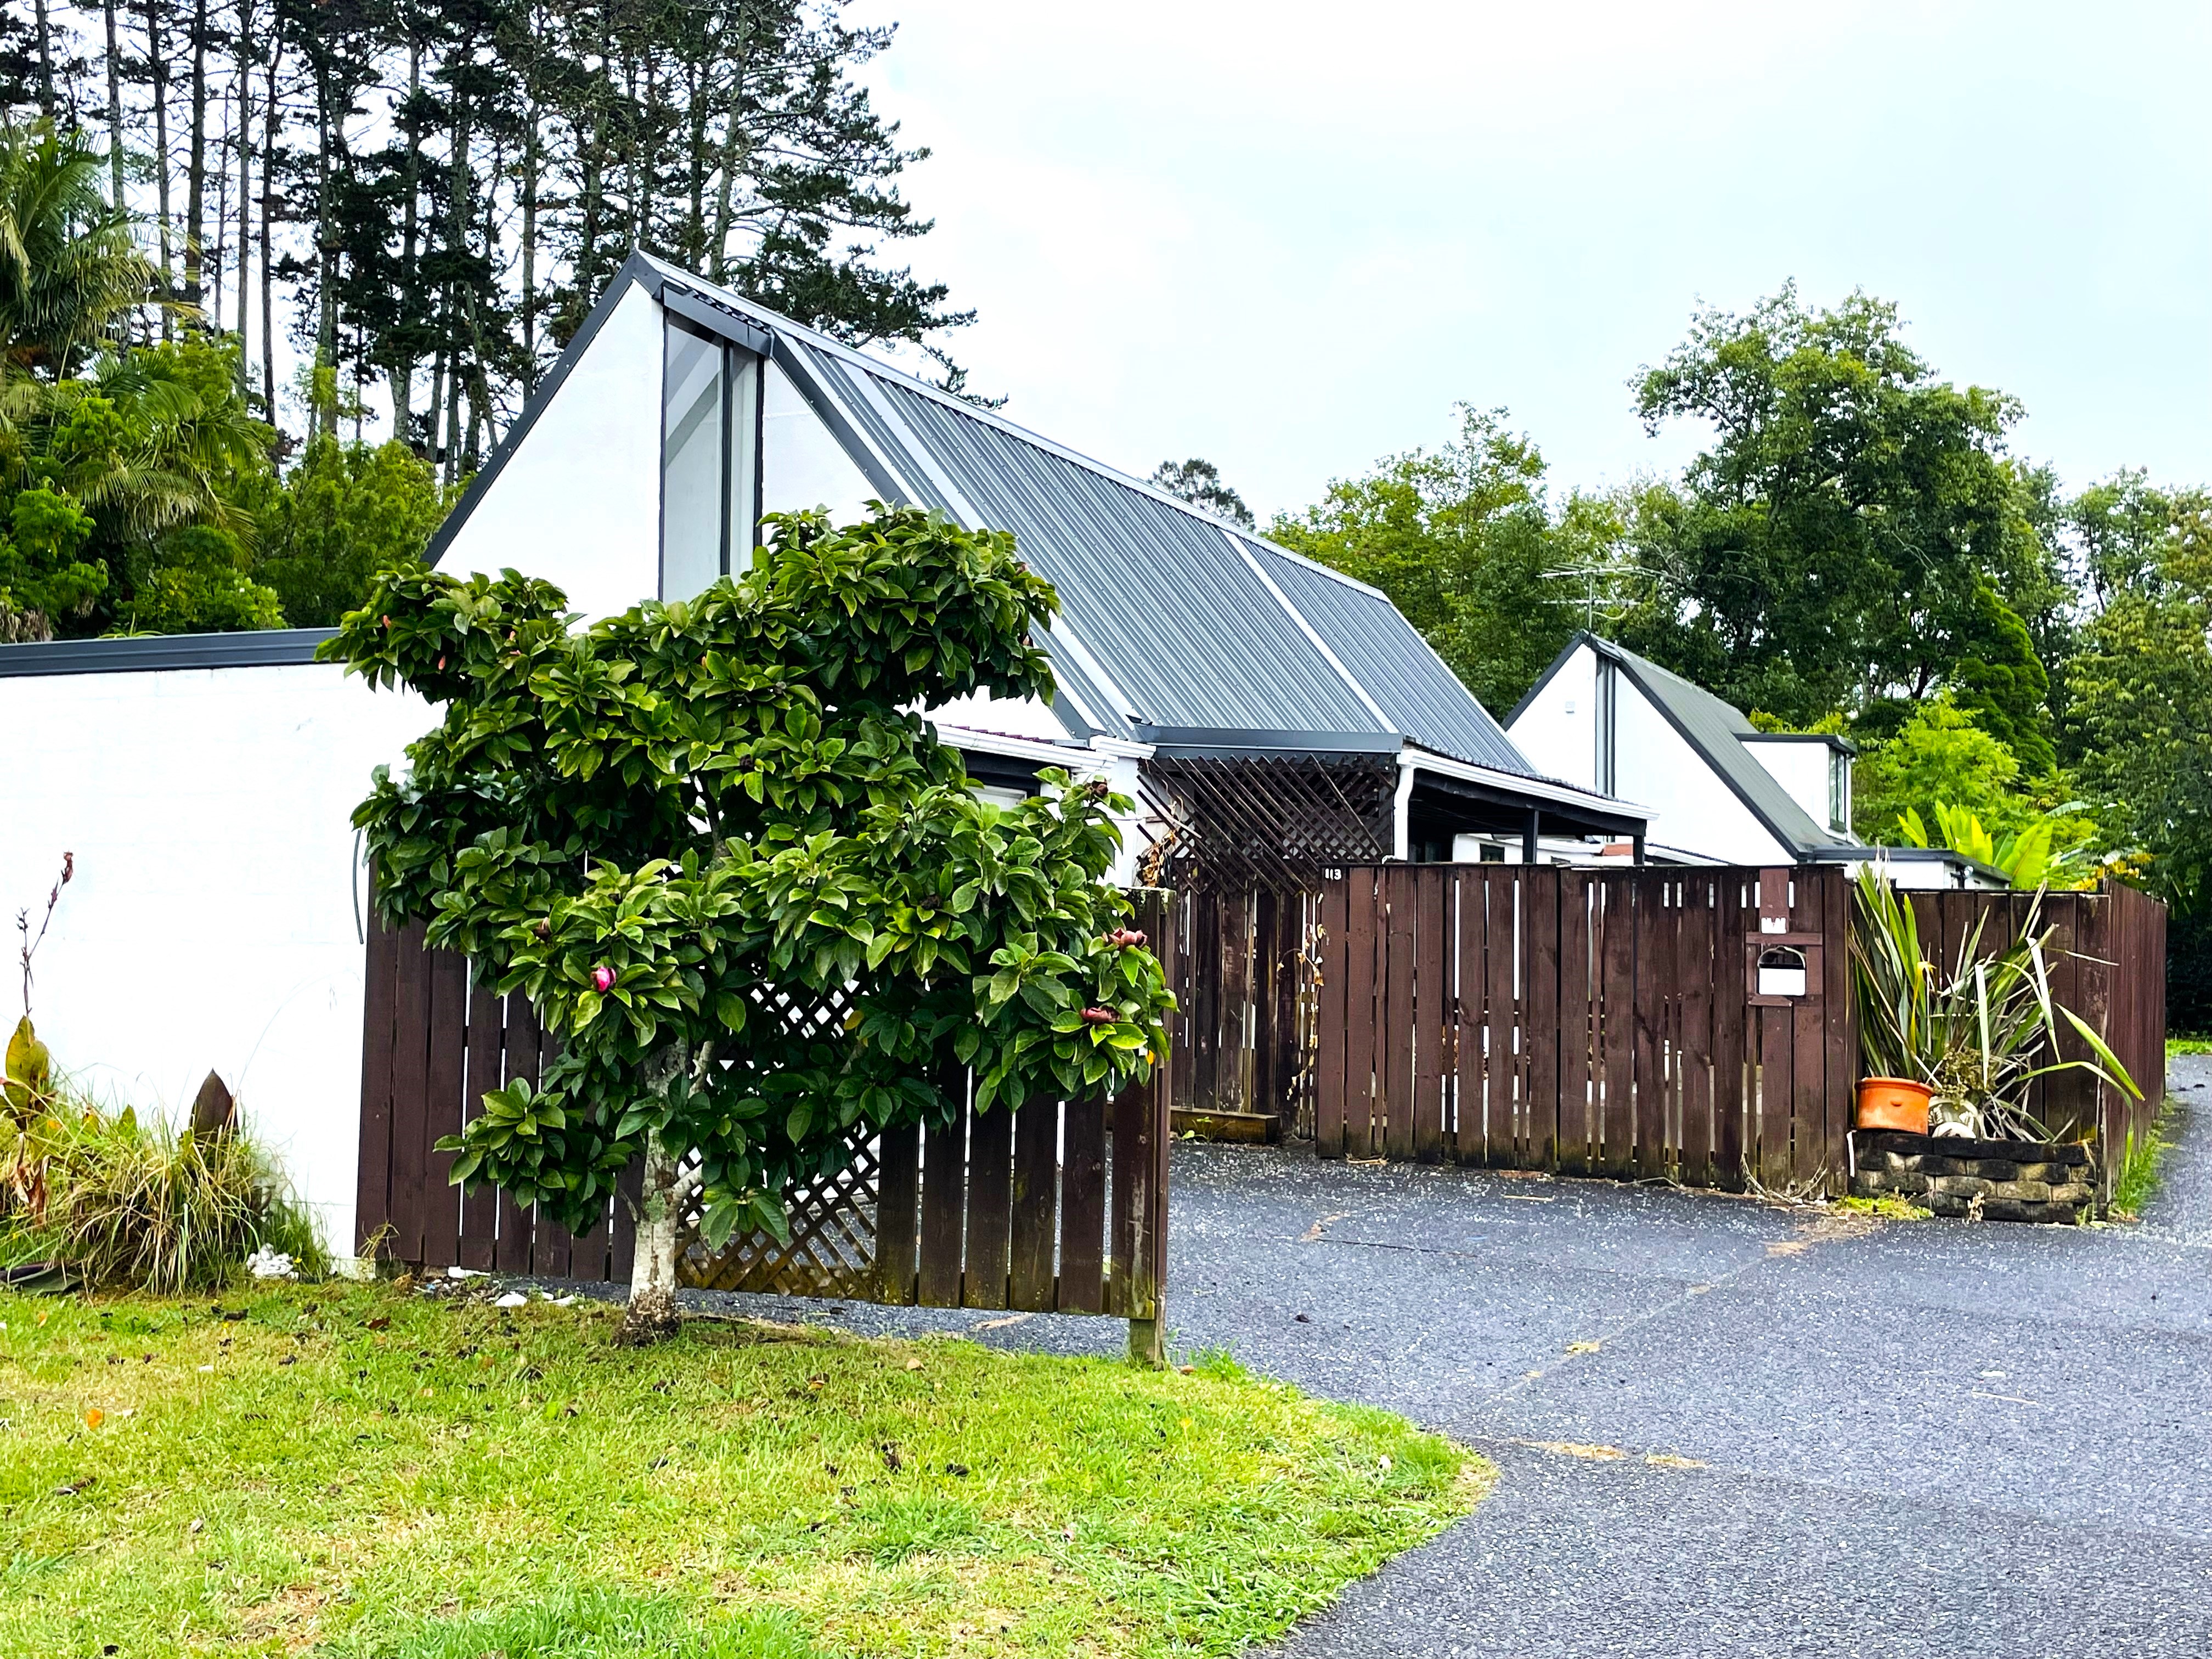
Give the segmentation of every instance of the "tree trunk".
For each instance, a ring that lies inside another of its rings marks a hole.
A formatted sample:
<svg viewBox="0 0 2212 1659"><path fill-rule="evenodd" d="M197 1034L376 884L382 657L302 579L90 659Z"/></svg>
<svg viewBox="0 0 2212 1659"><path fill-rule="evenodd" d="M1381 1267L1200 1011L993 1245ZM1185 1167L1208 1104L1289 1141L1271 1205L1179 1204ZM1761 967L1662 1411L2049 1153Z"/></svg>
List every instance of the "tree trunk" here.
<svg viewBox="0 0 2212 1659"><path fill-rule="evenodd" d="M148 40L148 64L152 96L155 131L154 164L157 198L157 249L162 299L170 299L172 270L170 172L167 107L167 63L160 13L160 0L144 0L143 11ZM161 338L171 338L171 313L165 306L161 313Z"/></svg>
<svg viewBox="0 0 2212 1659"><path fill-rule="evenodd" d="M124 131L119 83L120 54L118 33L116 0L103 0L106 46L106 72L112 204L120 209L125 202Z"/></svg>
<svg viewBox="0 0 2212 1659"><path fill-rule="evenodd" d="M411 348L405 343L406 331L420 321L412 310L416 304L422 125L415 103L422 85L422 43L411 32L409 43L408 111L406 120L407 157L403 173L404 184L401 251L401 328L395 331L401 342L395 349L391 369L395 437L419 453L428 447L419 444L413 427L412 380L416 362Z"/></svg>
<svg viewBox="0 0 2212 1659"><path fill-rule="evenodd" d="M275 350L274 347L271 222L273 210L274 161L280 133L280 107L278 82L282 54L282 34L272 28L264 105L260 234L259 297L261 312L264 416L273 427L278 414L275 394Z"/></svg>
<svg viewBox="0 0 2212 1659"><path fill-rule="evenodd" d="M230 175L224 161L224 136L230 131L228 122L222 122L215 152L216 190L215 210L211 221L213 234L205 252L206 284L210 294L208 310L210 328L216 335L222 334L224 294L224 243L228 218L228 196ZM227 96L217 100L219 111L234 101Z"/></svg>
<svg viewBox="0 0 2212 1659"><path fill-rule="evenodd" d="M47 0L35 0L35 26L40 70L40 98L42 114L49 121L52 120L55 112L51 46L51 25Z"/></svg>
<svg viewBox="0 0 2212 1659"><path fill-rule="evenodd" d="M250 238L251 233L251 80L252 54L251 34L252 0L240 0L235 58L237 87L238 202L236 270L236 298L239 343L239 380L241 392L247 390Z"/></svg>
<svg viewBox="0 0 2212 1659"><path fill-rule="evenodd" d="M324 370L332 378L332 395L324 398L316 382L311 382L311 395L319 406L311 410L311 428L331 437L337 434L337 411L335 393L337 305L335 285L337 256L339 252L331 203L333 125L338 113L332 109L332 92L326 64L317 63L315 73L318 118L318 151L317 279L319 307L315 367L318 383Z"/></svg>
<svg viewBox="0 0 2212 1659"><path fill-rule="evenodd" d="M649 1137L643 1163L642 1194L636 1215L634 1267L629 1305L617 1340L626 1346L646 1346L675 1334L679 1324L675 1298L677 1240L683 1181L679 1158L654 1133Z"/></svg>
<svg viewBox="0 0 2212 1659"><path fill-rule="evenodd" d="M533 97L525 109L524 153L520 179L521 208L520 307L523 345L522 365L526 394L534 393L538 380L536 325L538 310L536 282L540 112Z"/></svg>
<svg viewBox="0 0 2212 1659"><path fill-rule="evenodd" d="M203 279L207 112L206 46L208 18L206 0L197 0L193 15L191 41L192 49L186 210L187 228L185 251L185 300L197 308L205 295Z"/></svg>
<svg viewBox="0 0 2212 1659"><path fill-rule="evenodd" d="M683 1169L684 1148L667 1144L657 1129L649 1133L643 1160L641 1194L636 1209L633 1277L628 1310L617 1340L626 1346L642 1346L676 1334L679 1319L675 1301L678 1233L684 1207L699 1182L697 1173ZM656 1052L646 1063L641 1079L647 1093L665 1096L672 1082L690 1070L702 1071L713 1061L713 1045L705 1045L696 1058L684 1043L672 1043Z"/></svg>

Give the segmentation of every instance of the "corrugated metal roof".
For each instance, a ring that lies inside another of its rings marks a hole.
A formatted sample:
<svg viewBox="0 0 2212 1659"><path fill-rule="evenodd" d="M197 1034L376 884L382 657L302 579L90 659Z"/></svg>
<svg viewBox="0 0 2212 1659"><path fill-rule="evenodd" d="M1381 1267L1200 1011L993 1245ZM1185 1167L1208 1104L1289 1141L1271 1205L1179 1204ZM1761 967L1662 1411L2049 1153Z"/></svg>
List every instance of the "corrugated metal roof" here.
<svg viewBox="0 0 2212 1659"><path fill-rule="evenodd" d="M878 387L987 523L1012 531L1024 556L1059 589L1068 624L1118 684L1141 722L1157 726L1328 730L1382 729L1381 724L1214 526L892 381L878 379Z"/></svg>
<svg viewBox="0 0 2212 1659"><path fill-rule="evenodd" d="M1127 736L1136 725L1272 732L1396 733L1439 753L1532 778L1538 775L1485 709L1379 591L1335 575L1201 511L662 262L633 255L639 278L682 289L715 309L768 328L783 360L795 363L837 407L823 412L841 441L872 452L853 459L872 477L903 486L907 498L972 523L1013 531L1024 555L1060 590L1063 618L1047 646L1066 688L1109 732Z"/></svg>
<svg viewBox="0 0 2212 1659"><path fill-rule="evenodd" d="M1371 588L1354 584L1257 538L1245 538L1246 544L1340 660L1381 705L1385 719L1425 746L1480 764L1534 775L1534 769L1495 720L1386 597Z"/></svg>

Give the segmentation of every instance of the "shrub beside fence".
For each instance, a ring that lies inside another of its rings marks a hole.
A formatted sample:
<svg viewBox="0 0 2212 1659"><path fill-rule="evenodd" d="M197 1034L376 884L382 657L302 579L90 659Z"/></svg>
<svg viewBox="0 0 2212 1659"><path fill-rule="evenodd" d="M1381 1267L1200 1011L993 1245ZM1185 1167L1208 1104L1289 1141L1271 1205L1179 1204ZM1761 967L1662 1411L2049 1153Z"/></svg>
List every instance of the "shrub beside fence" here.
<svg viewBox="0 0 2212 1659"><path fill-rule="evenodd" d="M954 1122L855 1135L848 1164L788 1195L790 1240L756 1233L712 1253L694 1237L678 1262L684 1282L709 1288L908 1304L1106 1315L1130 1321L1133 1352L1158 1358L1164 1277L1172 1067L1161 1066L1152 1082L1113 1097L1028 1103L1016 1110L963 1109ZM358 1223L362 1243L416 1267L452 1267L617 1282L629 1279L635 1239L629 1182L602 1224L580 1237L488 1189L463 1195L449 1183L452 1158L434 1149L438 1139L458 1133L487 1091L540 1074L554 1050L525 1000L472 982L465 957L424 949L419 926L395 933L372 921L368 951ZM1173 971L1173 905L1169 894L1139 893L1138 920Z"/></svg>

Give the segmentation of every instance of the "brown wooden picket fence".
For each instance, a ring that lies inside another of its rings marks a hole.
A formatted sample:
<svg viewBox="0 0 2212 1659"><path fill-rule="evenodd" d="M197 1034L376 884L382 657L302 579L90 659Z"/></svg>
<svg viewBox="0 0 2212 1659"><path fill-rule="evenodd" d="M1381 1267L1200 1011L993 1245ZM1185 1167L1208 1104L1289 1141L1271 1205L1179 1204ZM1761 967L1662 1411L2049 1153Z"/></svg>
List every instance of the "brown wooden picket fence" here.
<svg viewBox="0 0 2212 1659"><path fill-rule="evenodd" d="M1859 1049L1849 986L1850 882L1839 868L1578 870L1551 866L1387 864L1332 871L1323 885L1315 943L1314 1134L1322 1156L1456 1162L1721 1187L1840 1192L1845 1186ZM2054 926L2053 991L2112 1043L2148 1096L2139 1103L2081 1073L2037 1080L2028 1104L2053 1129L2094 1127L2108 1148L2146 1129L2163 1088L2164 908L2132 890L2109 885L2098 893L2046 895L2039 925ZM1954 963L1981 915L1984 951L2008 943L2027 913L2030 895L1947 891L1912 896L1929 953ZM1760 996L1759 958L1778 950L1805 967L1803 995Z"/></svg>
<svg viewBox="0 0 2212 1659"><path fill-rule="evenodd" d="M793 1237L743 1236L716 1253L692 1236L679 1262L679 1277L703 1287L906 1304L1107 1315L1132 1321L1132 1345L1156 1357L1164 1279L1172 1070L1163 1066L1152 1082L1112 1097L1024 1103L1018 1110L965 1109L951 1123L855 1133L844 1167L787 1195ZM540 1075L555 1051L525 998L473 982L464 957L424 948L420 926L395 933L372 921L368 951L357 1216L362 1246L416 1267L464 1267L589 1280L627 1281L634 1264L635 1169L599 1224L580 1236L487 1188L464 1195L449 1183L452 1159L434 1144L459 1130L489 1090ZM1173 969L1173 903L1164 892L1138 893L1138 921Z"/></svg>

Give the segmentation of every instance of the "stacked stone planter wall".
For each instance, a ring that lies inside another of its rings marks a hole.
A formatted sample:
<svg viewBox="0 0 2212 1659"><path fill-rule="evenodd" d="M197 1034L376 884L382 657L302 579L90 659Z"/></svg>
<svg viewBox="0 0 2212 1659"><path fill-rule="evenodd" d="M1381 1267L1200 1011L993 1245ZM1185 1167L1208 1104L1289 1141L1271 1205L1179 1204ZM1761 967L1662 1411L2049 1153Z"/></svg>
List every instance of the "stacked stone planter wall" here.
<svg viewBox="0 0 2212 1659"><path fill-rule="evenodd" d="M1890 1131L1856 1132L1851 1192L1863 1198L1894 1195L1923 1206L1940 1217L2075 1224L2084 1218L2097 1191L2097 1170L2092 1148L2086 1145L1930 1137Z"/></svg>

